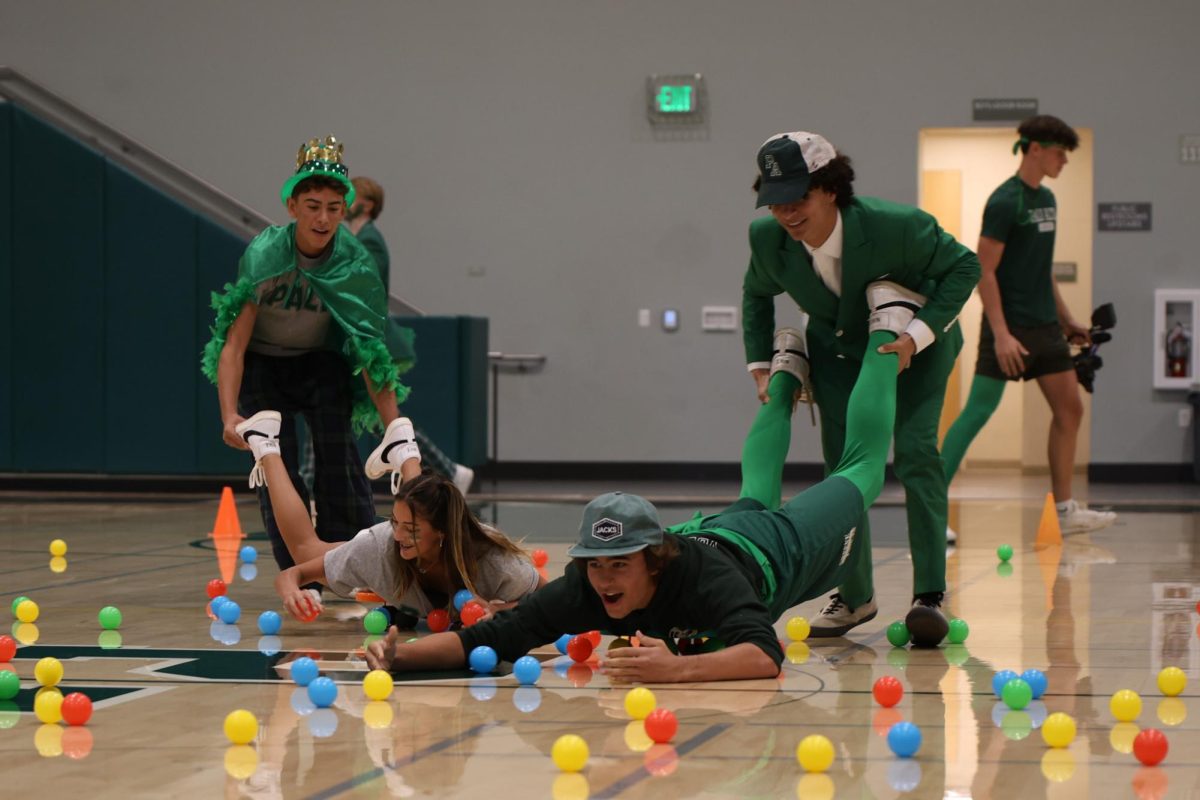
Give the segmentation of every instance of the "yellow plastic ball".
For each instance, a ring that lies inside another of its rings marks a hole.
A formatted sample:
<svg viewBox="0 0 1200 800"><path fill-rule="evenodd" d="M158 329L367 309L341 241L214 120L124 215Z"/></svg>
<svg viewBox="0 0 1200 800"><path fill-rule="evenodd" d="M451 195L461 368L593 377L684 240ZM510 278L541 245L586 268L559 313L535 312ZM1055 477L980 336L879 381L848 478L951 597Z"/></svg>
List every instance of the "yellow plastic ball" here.
<svg viewBox="0 0 1200 800"><path fill-rule="evenodd" d="M652 691L643 687L635 687L627 692L624 701L624 706L627 714L634 720L644 720L649 714L655 710L657 704L655 696Z"/></svg>
<svg viewBox="0 0 1200 800"><path fill-rule="evenodd" d="M1076 727L1074 719L1063 712L1057 712L1048 716L1042 726L1042 735L1046 744L1053 748L1064 748L1070 745L1076 734Z"/></svg>
<svg viewBox="0 0 1200 800"><path fill-rule="evenodd" d="M372 670L364 677L362 686L365 695L370 699L376 701L386 700L393 693L394 682L389 672L382 670Z"/></svg>
<svg viewBox="0 0 1200 800"><path fill-rule="evenodd" d="M1157 680L1158 687L1163 694L1168 697L1174 697L1180 695L1186 687L1187 679L1186 675L1179 667L1167 667L1160 671Z"/></svg>
<svg viewBox="0 0 1200 800"><path fill-rule="evenodd" d="M832 800L835 795L835 787L833 781L828 775L821 773L807 773L801 777L797 784L796 791L797 800Z"/></svg>
<svg viewBox="0 0 1200 800"><path fill-rule="evenodd" d="M58 556L50 558L49 567L53 573L60 574L66 571L67 567L67 561L65 558Z"/></svg>
<svg viewBox="0 0 1200 800"><path fill-rule="evenodd" d="M1130 690L1121 690L1114 693L1110 700L1110 711L1115 719L1122 722L1132 722L1141 714L1142 704L1139 694Z"/></svg>
<svg viewBox="0 0 1200 800"><path fill-rule="evenodd" d="M1171 726L1177 726L1181 724L1186 720L1187 714L1187 707L1183 700L1177 697L1168 697L1161 700L1157 707L1156 713L1158 718L1164 725Z"/></svg>
<svg viewBox="0 0 1200 800"><path fill-rule="evenodd" d="M231 743L238 745L245 745L254 740L258 732L258 723L254 715L249 710L239 709L227 714L224 723L224 733Z"/></svg>
<svg viewBox="0 0 1200 800"><path fill-rule="evenodd" d="M37 718L42 722L48 724L54 724L62 721L61 709L63 698L62 694L56 690L37 694L35 698L34 711Z"/></svg>
<svg viewBox="0 0 1200 800"><path fill-rule="evenodd" d="M590 788L586 778L578 773L567 773L556 776L552 786L552 800L587 800L590 795Z"/></svg>
<svg viewBox="0 0 1200 800"><path fill-rule="evenodd" d="M821 735L811 735L804 738L797 747L796 756L800 765L806 772L823 773L831 766L835 754L833 746L829 739Z"/></svg>
<svg viewBox="0 0 1200 800"><path fill-rule="evenodd" d="M43 724L36 730L34 740L35 746L40 756L48 758L61 756L63 752L63 743L64 729L56 724Z"/></svg>
<svg viewBox="0 0 1200 800"><path fill-rule="evenodd" d="M381 701L372 701L366 704L363 714L363 719L368 728L379 730L385 729L391 726L394 715L393 709L389 703Z"/></svg>
<svg viewBox="0 0 1200 800"><path fill-rule="evenodd" d="M67 545L65 541L61 539L54 539L49 546L49 551L52 556L58 557L65 556L67 552Z"/></svg>
<svg viewBox="0 0 1200 800"><path fill-rule="evenodd" d="M236 780L246 780L255 772L258 766L258 756L255 750L247 745L233 745L226 749L224 757L224 767L228 775Z"/></svg>
<svg viewBox="0 0 1200 800"><path fill-rule="evenodd" d="M56 686L62 679L64 670L62 664L57 658L51 657L44 657L38 661L35 667L34 674L36 680L40 685L49 687Z"/></svg>
<svg viewBox="0 0 1200 800"><path fill-rule="evenodd" d="M1059 749L1052 749L1045 752L1041 761L1041 772L1047 780L1054 783L1063 783L1067 781L1073 776L1076 766L1073 755L1069 750Z"/></svg>
<svg viewBox="0 0 1200 800"><path fill-rule="evenodd" d="M584 768L589 757L589 750L586 741L578 735L568 734L559 737L553 744L551 753L552 759L556 766L564 772L578 772Z"/></svg>
<svg viewBox="0 0 1200 800"><path fill-rule="evenodd" d="M805 642L801 641L796 641L788 644L785 653L787 660L792 664L797 665L801 665L805 663L809 660L811 653L809 645Z"/></svg>
<svg viewBox="0 0 1200 800"><path fill-rule="evenodd" d="M37 620L40 612L39 606L33 600L24 600L17 606L16 613L17 619L23 623L32 623Z"/></svg>
<svg viewBox="0 0 1200 800"><path fill-rule="evenodd" d="M786 632L789 638L794 642L801 642L807 639L811 631L809 622L803 617L797 616L789 619L786 625Z"/></svg>
<svg viewBox="0 0 1200 800"><path fill-rule="evenodd" d="M1140 731L1137 725L1131 722L1119 722L1111 729L1109 737L1110 744L1115 751L1124 754L1128 754L1132 752L1133 748L1133 742Z"/></svg>
<svg viewBox="0 0 1200 800"><path fill-rule="evenodd" d="M640 720L632 720L627 725L624 731L624 740L625 744L631 751L641 753L645 752L653 746L654 742L645 731L644 721Z"/></svg>

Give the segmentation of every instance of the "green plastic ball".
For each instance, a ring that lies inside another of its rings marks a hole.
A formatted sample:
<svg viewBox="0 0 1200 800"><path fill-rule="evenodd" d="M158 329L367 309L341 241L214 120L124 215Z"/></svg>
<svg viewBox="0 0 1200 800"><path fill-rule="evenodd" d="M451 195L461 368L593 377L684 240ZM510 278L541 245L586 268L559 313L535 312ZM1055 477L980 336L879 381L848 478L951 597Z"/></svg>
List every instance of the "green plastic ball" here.
<svg viewBox="0 0 1200 800"><path fill-rule="evenodd" d="M1013 549L1011 545L1003 544L997 548L997 554L1002 562L1007 562L1013 557Z"/></svg>
<svg viewBox="0 0 1200 800"><path fill-rule="evenodd" d="M12 602L11 609L14 616L16 616L17 608L21 603L29 599L27 596L17 596Z"/></svg>
<svg viewBox="0 0 1200 800"><path fill-rule="evenodd" d="M20 688L20 680L17 673L5 670L0 672L0 700L10 700L16 696Z"/></svg>
<svg viewBox="0 0 1200 800"><path fill-rule="evenodd" d="M904 622L900 621L895 621L888 626L886 634L889 643L895 647L905 647L909 642L911 637L908 629Z"/></svg>
<svg viewBox="0 0 1200 800"><path fill-rule="evenodd" d="M952 644L961 644L965 642L969 634L969 626L966 621L960 618L956 618L949 621L949 627L947 637L948 642Z"/></svg>
<svg viewBox="0 0 1200 800"><path fill-rule="evenodd" d="M111 606L106 606L99 611L98 620L102 628L106 630L117 630L122 623L122 615L118 608Z"/></svg>
<svg viewBox="0 0 1200 800"><path fill-rule="evenodd" d="M1027 682L1019 678L1014 678L1005 683L1001 691L1001 699L1011 709L1018 711L1024 709L1032 699L1032 689Z"/></svg>
<svg viewBox="0 0 1200 800"><path fill-rule="evenodd" d="M389 621L387 614L380 610L376 609L367 613L363 620L364 627L367 632L374 635L383 634L387 629Z"/></svg>

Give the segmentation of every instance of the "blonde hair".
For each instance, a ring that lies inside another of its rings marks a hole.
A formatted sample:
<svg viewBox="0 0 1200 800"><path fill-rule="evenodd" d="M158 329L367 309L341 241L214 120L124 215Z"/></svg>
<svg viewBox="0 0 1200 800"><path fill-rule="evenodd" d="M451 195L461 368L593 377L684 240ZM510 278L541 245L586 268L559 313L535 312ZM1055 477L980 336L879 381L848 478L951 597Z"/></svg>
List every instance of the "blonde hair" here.
<svg viewBox="0 0 1200 800"><path fill-rule="evenodd" d="M373 201L373 206L369 214L371 221L376 220L384 208L384 191L381 185L373 179L362 176L355 176L351 180L356 192L357 197Z"/></svg>

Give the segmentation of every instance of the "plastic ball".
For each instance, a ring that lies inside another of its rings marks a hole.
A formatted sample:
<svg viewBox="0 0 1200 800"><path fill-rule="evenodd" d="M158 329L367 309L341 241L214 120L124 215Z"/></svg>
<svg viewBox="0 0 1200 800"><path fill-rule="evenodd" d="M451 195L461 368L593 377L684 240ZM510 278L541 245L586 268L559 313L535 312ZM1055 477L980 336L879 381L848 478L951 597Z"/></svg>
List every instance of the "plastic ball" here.
<svg viewBox="0 0 1200 800"><path fill-rule="evenodd" d="M786 625L786 633L791 641L797 642L806 640L811 632L811 628L808 620L799 616L790 618Z"/></svg>
<svg viewBox="0 0 1200 800"><path fill-rule="evenodd" d="M998 699L1002 699L1002 695L1003 687L1011 680L1020 678L1013 670L1002 670L993 676L992 685L993 693Z"/></svg>
<svg viewBox="0 0 1200 800"><path fill-rule="evenodd" d="M635 687L627 692L624 699L624 709L632 720L644 720L657 706L656 697L652 691L644 687Z"/></svg>
<svg viewBox="0 0 1200 800"><path fill-rule="evenodd" d="M367 633L375 635L383 634L387 630L390 621L386 612L378 608L367 613L363 619L363 626Z"/></svg>
<svg viewBox="0 0 1200 800"><path fill-rule="evenodd" d="M56 690L52 690L44 692L39 692L36 696L34 702L34 711L37 718L42 722L48 724L58 723L62 719L61 708L64 699L61 693Z"/></svg>
<svg viewBox="0 0 1200 800"><path fill-rule="evenodd" d="M456 592L453 597L453 603L455 610L461 612L465 604L471 600L473 596L469 589L461 589Z"/></svg>
<svg viewBox="0 0 1200 800"><path fill-rule="evenodd" d="M471 627L479 622L485 616L487 612L482 604L477 601L472 600L465 604L460 612L460 618L464 627Z"/></svg>
<svg viewBox="0 0 1200 800"><path fill-rule="evenodd" d="M120 628L123 618L119 609L113 606L105 606L98 612L98 621L101 627L105 630L116 630Z"/></svg>
<svg viewBox="0 0 1200 800"><path fill-rule="evenodd" d="M588 745L582 737L572 734L566 734L556 739L552 747L551 756L554 763L562 772L577 772L583 769L587 762L589 755Z"/></svg>
<svg viewBox="0 0 1200 800"><path fill-rule="evenodd" d="M997 554L1001 562L1007 562L1013 557L1013 549L1011 545L1003 544L997 548Z"/></svg>
<svg viewBox="0 0 1200 800"><path fill-rule="evenodd" d="M904 691L901 682L893 676L883 676L874 683L872 691L873 697L879 705L885 708L890 708L894 706L902 699Z"/></svg>
<svg viewBox="0 0 1200 800"><path fill-rule="evenodd" d="M44 657L37 662L34 672L35 678L40 685L52 687L57 685L61 681L64 672L62 664L57 658L51 657Z"/></svg>
<svg viewBox="0 0 1200 800"><path fill-rule="evenodd" d="M9 635L0 635L0 662L7 662L11 661L15 654L17 649L16 641Z"/></svg>
<svg viewBox="0 0 1200 800"><path fill-rule="evenodd" d="M591 641L585 635L578 635L571 638L567 645L567 653L572 660L578 663L587 661L593 652L593 646Z"/></svg>
<svg viewBox="0 0 1200 800"><path fill-rule="evenodd" d="M385 700L392 694L394 687L394 682L389 672L382 670L372 670L364 677L362 685L364 693L370 700L379 701Z"/></svg>
<svg viewBox="0 0 1200 800"><path fill-rule="evenodd" d="M922 735L918 726L905 721L894 724L888 731L887 740L888 746L896 756L904 758L911 757L917 753L922 743Z"/></svg>
<svg viewBox="0 0 1200 800"><path fill-rule="evenodd" d="M15 697L19 691L20 687L20 680L18 675L14 672L6 671L0 672L0 701L8 701Z"/></svg>
<svg viewBox="0 0 1200 800"><path fill-rule="evenodd" d="M1186 675L1180 668L1172 666L1161 670L1157 679L1157 684L1160 690L1165 696L1172 697L1177 696L1183 692L1186 687L1187 680Z"/></svg>
<svg viewBox="0 0 1200 800"><path fill-rule="evenodd" d="M93 705L90 699L85 694L78 692L72 692L64 697L60 709L63 720L70 726L77 726L86 724L92 715Z"/></svg>
<svg viewBox="0 0 1200 800"><path fill-rule="evenodd" d="M245 745L254 740L258 733L258 723L256 717L249 710L239 709L229 713L225 718L223 726L226 738L234 745Z"/></svg>
<svg viewBox="0 0 1200 800"><path fill-rule="evenodd" d="M235 601L229 600L221 605L217 613L221 621L230 625L234 624L239 620L241 611L239 606Z"/></svg>
<svg viewBox="0 0 1200 800"><path fill-rule="evenodd" d="M16 612L16 616L19 621L23 623L32 623L36 621L39 615L40 611L38 604L31 600L25 599L17 607Z"/></svg>
<svg viewBox="0 0 1200 800"><path fill-rule="evenodd" d="M542 663L534 656L527 655L519 658L514 662L512 671L519 684L523 686L531 686L536 684L540 678L542 673Z"/></svg>
<svg viewBox="0 0 1200 800"><path fill-rule="evenodd" d="M1021 679L1025 681L1030 687L1033 700L1039 700L1044 694L1048 686L1048 682L1046 676L1041 670L1035 669L1028 669L1021 673Z"/></svg>
<svg viewBox="0 0 1200 800"><path fill-rule="evenodd" d="M57 557L65 556L67 552L67 543L61 539L54 539L49 546L49 551L52 556Z"/></svg>
<svg viewBox="0 0 1200 800"><path fill-rule="evenodd" d="M532 561L535 567L542 568L546 566L548 562L548 553L543 549L534 549L531 554Z"/></svg>
<svg viewBox="0 0 1200 800"><path fill-rule="evenodd" d="M307 687L307 691L309 698L317 708L327 708L332 705L337 696L338 691L337 684L331 679L323 675L312 680Z"/></svg>
<svg viewBox="0 0 1200 800"><path fill-rule="evenodd" d="M298 686L307 687L319 674L319 668L316 662L311 658L305 656L297 659L292 663L291 672L292 679Z"/></svg>
<svg viewBox="0 0 1200 800"><path fill-rule="evenodd" d="M671 741L678 729L678 722L674 713L664 708L656 708L645 717L644 724L647 735L656 743L663 744Z"/></svg>
<svg viewBox="0 0 1200 800"><path fill-rule="evenodd" d="M475 672L481 674L489 674L495 669L498 663L498 657L495 650L485 645L481 645L474 648L469 655L469 664L471 669Z"/></svg>
<svg viewBox="0 0 1200 800"><path fill-rule="evenodd" d="M1015 678L1010 680L1002 687L1001 698L1010 709L1019 711L1025 708L1032 699L1032 690L1027 682L1020 678Z"/></svg>
<svg viewBox="0 0 1200 800"><path fill-rule="evenodd" d="M256 562L258 555L257 551L252 545L247 545L241 548L239 555L242 562L251 564Z"/></svg>
<svg viewBox="0 0 1200 800"><path fill-rule="evenodd" d="M1076 726L1073 718L1063 712L1057 712L1048 716L1042 726L1042 736L1046 744L1054 748L1064 748L1070 745L1076 734Z"/></svg>
<svg viewBox="0 0 1200 800"><path fill-rule="evenodd" d="M216 597L226 595L227 587L223 580L217 578L209 581L206 588L207 595L211 599L215 599Z"/></svg>
<svg viewBox="0 0 1200 800"><path fill-rule="evenodd" d="M568 644L573 637L570 633L561 635L556 641L555 646L561 655L567 655L567 648Z"/></svg>
<svg viewBox="0 0 1200 800"><path fill-rule="evenodd" d="M969 626L967 622L960 618L956 618L949 621L947 639L950 644L962 644L967 640L969 633Z"/></svg>
<svg viewBox="0 0 1200 800"><path fill-rule="evenodd" d="M908 629L904 622L900 621L894 621L887 627L886 636L890 644L896 647L905 647L909 642L911 637Z"/></svg>
<svg viewBox="0 0 1200 800"><path fill-rule="evenodd" d="M1130 690L1120 690L1112 695L1110 702L1110 710L1114 718L1122 722L1132 722L1141 714L1142 704L1139 694Z"/></svg>
<svg viewBox="0 0 1200 800"><path fill-rule="evenodd" d="M429 612L425 621L431 632L436 633L444 632L449 629L451 622L451 618L449 612L444 609L434 609Z"/></svg>
<svg viewBox="0 0 1200 800"><path fill-rule="evenodd" d="M588 639L592 645L593 649L594 650L598 649L601 643L602 635L599 630L592 630L579 635Z"/></svg>
<svg viewBox="0 0 1200 800"><path fill-rule="evenodd" d="M833 745L827 737L818 734L805 737L798 745L796 751L796 757L799 764L806 772L815 773L823 773L832 765L835 755Z"/></svg>
<svg viewBox="0 0 1200 800"><path fill-rule="evenodd" d="M280 614L272 610L268 610L261 613L258 618L257 624L261 633L266 636L272 636L278 633L281 628L282 622L282 618Z"/></svg>
<svg viewBox="0 0 1200 800"><path fill-rule="evenodd" d="M1166 757L1169 747L1167 738L1161 731L1151 728L1147 728L1138 733L1133 742L1133 752L1136 758L1145 766L1154 766L1158 764Z"/></svg>

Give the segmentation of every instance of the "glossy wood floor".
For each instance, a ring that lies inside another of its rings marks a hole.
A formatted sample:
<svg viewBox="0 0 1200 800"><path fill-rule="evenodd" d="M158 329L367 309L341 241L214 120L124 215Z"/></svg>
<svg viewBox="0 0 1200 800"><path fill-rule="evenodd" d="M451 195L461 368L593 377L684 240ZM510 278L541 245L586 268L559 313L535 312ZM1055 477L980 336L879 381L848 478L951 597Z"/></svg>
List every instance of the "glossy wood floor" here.
<svg viewBox="0 0 1200 800"><path fill-rule="evenodd" d="M925 651L890 648L884 634L888 622L903 616L912 589L902 513L895 505L875 509L878 617L847 638L792 646L780 680L654 688L660 705L676 711L681 723L673 744L651 747L622 711L624 688L611 687L603 672L567 663L550 647L539 653L547 667L538 688L519 689L509 674L477 680L461 674L400 683L389 702L369 703L360 690L361 606L335 603L310 626L287 620L278 638L258 635L257 613L277 606L271 583L274 569L254 504L241 492L240 518L260 556L256 567L234 566L230 594L244 609L238 625L213 624L205 615L205 583L221 571L211 540L216 500L0 498L0 613L20 594L40 603L40 619L12 630L24 643L10 666L22 677L22 693L0 706L1 796L305 798L364 797L564 798L569 797L974 797L1051 798L1200 796L1200 614L1200 515L1190 491L1153 506L1124 490L1118 525L1040 550L1033 546L1042 501L1027 479L1000 477L990 489L953 505L961 543L948 558L948 609L972 626L966 644ZM497 503L482 508L514 535L551 552L551 574L561 570L581 503ZM40 724L31 712L34 663L47 654L63 659L65 688L92 694L97 707L86 729ZM1115 725L1108 697L1121 688L1140 692L1144 706L1135 725L1161 729L1171 748L1161 767L1143 768L1130 753L1134 725ZM289 680L289 662L299 653L313 654L340 685L335 706L317 711ZM1050 689L1025 711L1008 711L991 693L994 672L1044 669ZM804 776L794 759L797 743L812 732L828 736L837 759L826 776ZM592 758L581 775L561 776L548 755L555 739L568 732L587 740ZM1037 730L1046 715L1060 710L1074 716L1080 732L1069 749L1050 751ZM232 748L221 733L224 716L237 707L251 710L260 722L259 738L248 747ZM895 758L882 735L899 719L917 723L924 739L916 759ZM896 709L883 710L871 700L871 684L884 674L900 678L906 694ZM1190 679L1183 696L1166 700L1155 686L1158 670L1174 665ZM95 615L105 605L119 606L125 619L118 635L102 635ZM52 572L47 544L58 536L69 542L65 571ZM1007 542L1016 550L1010 570L997 567L996 547ZM698 504L663 509L667 522L688 517Z"/></svg>

